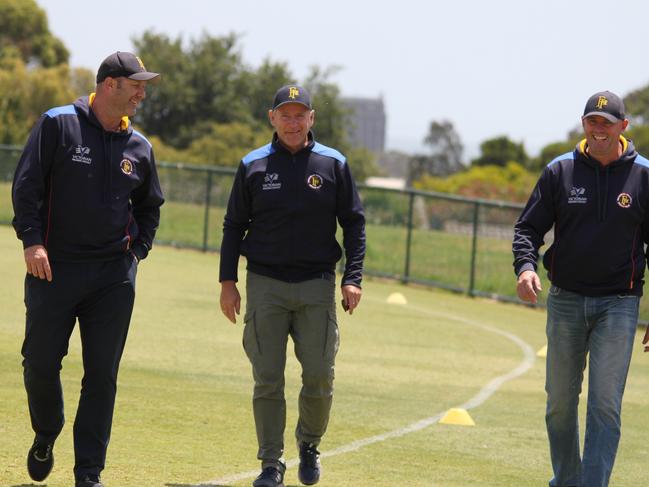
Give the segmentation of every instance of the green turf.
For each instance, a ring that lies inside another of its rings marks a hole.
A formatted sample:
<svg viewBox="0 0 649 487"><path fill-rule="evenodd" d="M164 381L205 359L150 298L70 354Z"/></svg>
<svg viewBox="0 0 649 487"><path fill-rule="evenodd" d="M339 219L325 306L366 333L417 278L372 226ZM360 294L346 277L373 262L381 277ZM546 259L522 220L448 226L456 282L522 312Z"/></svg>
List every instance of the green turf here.
<svg viewBox="0 0 649 487"><path fill-rule="evenodd" d="M157 246L139 268L137 301L120 375L114 427L103 479L108 487L153 486L183 487L256 469L256 445L252 420L250 368L241 346L241 323L232 326L218 311L217 255ZM544 314L540 311L371 279L365 284L362 305L353 316L339 315L341 343L336 374L336 391L330 427L320 449L327 452L357 440L396 430L466 402L493 378L513 370L523 359L522 349L506 338L478 327L481 323L516 335L537 351L544 343ZM469 427L434 424L424 429L323 460L323 486L353 487L376 486L441 487L545 485L550 475L544 424L544 362L538 358L529 372L506 384L484 404L469 412L478 425ZM31 486L23 463L32 438L22 381L20 349L24 325L22 252L9 227L0 227L0 278L3 284L0 306L0 486ZM645 481L649 400L649 357L642 355L639 336L625 398L623 436L611 486L642 485ZM68 422L55 448L56 466L46 485L50 487L69 487L73 462L71 432L81 376L79 340L75 331L62 373ZM286 442L288 460L296 456L292 437L300 370L290 350L287 371L288 424ZM402 292L410 303L406 306L386 304L387 297L394 292ZM294 467L287 472L287 486L298 486ZM251 478L226 484L248 487Z"/></svg>

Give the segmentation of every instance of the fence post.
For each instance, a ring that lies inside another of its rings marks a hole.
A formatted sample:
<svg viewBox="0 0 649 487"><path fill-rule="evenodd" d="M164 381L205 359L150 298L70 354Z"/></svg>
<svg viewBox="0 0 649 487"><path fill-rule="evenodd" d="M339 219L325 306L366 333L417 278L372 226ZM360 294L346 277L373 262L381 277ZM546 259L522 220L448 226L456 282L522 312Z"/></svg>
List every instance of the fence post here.
<svg viewBox="0 0 649 487"><path fill-rule="evenodd" d="M206 184L205 203L204 221L203 238L203 250L205 253L208 249L209 218L210 200L211 195L212 179L212 171L208 171Z"/></svg>
<svg viewBox="0 0 649 487"><path fill-rule="evenodd" d="M479 214L480 203L476 201L474 204L473 220L472 231L472 241L471 258L470 279L468 291L468 295L473 296L474 294L475 283L476 265L477 243L478 232Z"/></svg>
<svg viewBox="0 0 649 487"><path fill-rule="evenodd" d="M409 205L407 225L407 236L406 245L405 262L404 275L402 281L403 283L407 283L409 280L411 246L412 236L413 219L414 203L414 192L409 192Z"/></svg>

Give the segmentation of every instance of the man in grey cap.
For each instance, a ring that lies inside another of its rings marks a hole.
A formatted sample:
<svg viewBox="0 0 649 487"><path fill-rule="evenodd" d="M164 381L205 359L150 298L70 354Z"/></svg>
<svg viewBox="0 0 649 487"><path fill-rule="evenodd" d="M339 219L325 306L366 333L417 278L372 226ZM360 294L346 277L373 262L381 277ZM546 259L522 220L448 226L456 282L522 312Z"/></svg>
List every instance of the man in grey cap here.
<svg viewBox="0 0 649 487"><path fill-rule="evenodd" d="M549 482L550 487L603 487L608 485L621 435L621 406L638 320L638 308L646 262L644 247L649 240L649 161L637 153L632 142L622 135L628 125L622 100L612 92L595 93L587 102L581 119L585 137L572 152L557 157L545 168L526 206L516 224L513 248L518 296L524 301L536 304L542 284L536 272L539 253L545 235L554 225L554 240L542 259L551 284L547 300L546 422L554 477ZM581 457L578 421L578 404L587 356L589 365L589 385L585 439ZM649 342L649 331L642 342Z"/></svg>
<svg viewBox="0 0 649 487"><path fill-rule="evenodd" d="M316 484L321 476L318 447L327 427L333 394L334 362L338 346L338 331L335 301L335 265L343 253L335 238L337 223L342 227L346 260L341 286L343 306L351 314L361 299L362 267L365 249L364 214L349 165L342 154L315 141L311 131L315 115L308 92L300 86L289 85L278 89L268 118L275 131L272 142L251 152L242 159L235 178L225 218L220 265L221 311L234 324L242 301L236 285L239 255L247 256L247 298L243 337L245 351L252 365L254 380L253 406L262 470L253 487L278 487L283 485L285 466L283 457L286 410L284 395L284 373L288 335L293 339L297 358L302 365L302 388L299 399L299 416L295 432L300 458L298 478L304 485Z"/></svg>
<svg viewBox="0 0 649 487"><path fill-rule="evenodd" d="M154 238L163 201L151 145L143 135L134 130L129 120L145 97L147 83L158 79L158 73L148 72L137 55L118 51L105 59L98 70L96 92L78 99L72 104L48 110L40 119L30 135L16 170L12 191L15 230L23 245L27 275L25 279L26 332L22 349L25 385L35 438L27 458L28 473L33 480L42 481L49 475L54 463L53 446L64 425L60 369L74 325L78 319L83 354L84 377L74 425L75 487L103 487L99 476L104 467L112 423L118 369L128 330L135 297L135 279L138 263L147 257Z"/></svg>

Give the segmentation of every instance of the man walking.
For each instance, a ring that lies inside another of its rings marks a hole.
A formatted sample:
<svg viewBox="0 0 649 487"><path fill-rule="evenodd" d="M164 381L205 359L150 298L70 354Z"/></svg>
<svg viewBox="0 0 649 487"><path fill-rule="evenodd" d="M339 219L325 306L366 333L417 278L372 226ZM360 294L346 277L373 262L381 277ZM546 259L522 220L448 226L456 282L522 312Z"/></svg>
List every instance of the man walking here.
<svg viewBox="0 0 649 487"><path fill-rule="evenodd" d="M22 349L25 385L35 439L27 458L28 473L33 480L42 481L48 476L54 463L53 446L64 424L60 370L76 320L78 320L83 353L84 376L74 427L75 474L76 487L103 487L99 477L104 467L112 423L118 369L125 343L134 301L135 276L138 263L146 257L152 245L163 200L150 143L131 127L128 117L134 115L145 94L147 83L158 78L158 74L147 71L139 58L128 52L116 52L105 59L98 70L96 92L69 105L51 109L41 117L30 136L16 170L12 191L15 216L13 225L23 245L27 274L25 282L26 332Z"/></svg>
<svg viewBox="0 0 649 487"><path fill-rule="evenodd" d="M546 420L554 476L548 485L552 487L602 487L608 485L620 439L622 399L638 320L638 308L646 262L644 247L649 241L649 161L637 153L632 142L622 135L628 124L622 100L615 94L607 91L594 94L587 102L581 119L585 137L573 152L557 157L544 170L527 204L515 226L513 248L518 297L535 304L542 286L536 271L540 247L547 232L554 226L554 241L542 259L551 284L547 301L547 349L546 382L547 401ZM586 429L582 459L580 452L578 421L578 403L587 355L589 359L589 376Z"/></svg>
<svg viewBox="0 0 649 487"><path fill-rule="evenodd" d="M283 456L286 409L284 394L284 373L288 335L293 340L297 357L302 367L302 388L299 398L299 417L295 431L300 457L298 476L303 485L316 484L320 477L320 468L318 446L327 428L333 393L334 363L339 341L335 305L335 265L343 253L335 237L338 222L342 228L346 260L341 289L344 308L351 314L361 299L362 266L365 249L364 214L348 163L339 152L316 142L310 130L315 116L309 93L301 86L289 85L278 89L268 118L275 131L272 142L253 151L243 158L236 174L225 218L220 264L221 310L230 321L235 323L242 299L236 287L239 255L247 256L247 298L243 339L245 351L252 365L254 381L253 406L262 472L253 483L254 487L282 487L285 468Z"/></svg>

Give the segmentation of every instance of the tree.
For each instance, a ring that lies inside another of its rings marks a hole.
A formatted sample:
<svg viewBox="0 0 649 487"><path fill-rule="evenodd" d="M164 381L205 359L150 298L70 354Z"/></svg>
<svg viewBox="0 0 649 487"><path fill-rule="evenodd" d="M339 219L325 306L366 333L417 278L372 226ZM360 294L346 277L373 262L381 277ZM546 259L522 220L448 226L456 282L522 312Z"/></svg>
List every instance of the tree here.
<svg viewBox="0 0 649 487"><path fill-rule="evenodd" d="M19 57L26 64L31 65L35 63L45 68L68 63L69 53L62 41L53 35L49 30L46 12L38 6L34 0L0 0L0 58L12 58Z"/></svg>
<svg viewBox="0 0 649 487"><path fill-rule="evenodd" d="M451 121L445 120L439 121L432 121L429 127L429 131L423 142L431 148L432 154L428 155L416 155L410 158L408 165L408 184L412 185L413 181L418 180L426 175L433 176L446 176L464 168L461 160L462 156L463 148L460 138Z"/></svg>
<svg viewBox="0 0 649 487"><path fill-rule="evenodd" d="M435 161L433 174L444 175L453 173L463 168L462 161L463 146L461 140L452 123L446 119L440 122L434 121L431 122L428 133L424 139L424 144L430 146L432 153L432 157Z"/></svg>
<svg viewBox="0 0 649 487"><path fill-rule="evenodd" d="M139 38L133 40L136 50L148 69L162 73L160 84L150 91L135 120L147 134L159 136L164 142L180 149L188 148L191 141L210 133L212 123L250 122L251 115L246 108L246 93L239 83L243 67L236 45L237 39L234 34L218 38L204 34L199 40L192 40L186 50L180 37L174 40L165 35L147 31Z"/></svg>
<svg viewBox="0 0 649 487"><path fill-rule="evenodd" d="M649 124L649 85L629 93L624 99L624 102L627 114L632 116L634 123L641 124Z"/></svg>
<svg viewBox="0 0 649 487"><path fill-rule="evenodd" d="M506 136L501 136L484 141L480 146L481 152L481 156L471 161L472 166L483 166L487 165L504 166L509 162L516 162L524 166L527 164L528 158L522 143L518 144L512 141Z"/></svg>
<svg viewBox="0 0 649 487"><path fill-rule="evenodd" d="M340 70L340 67L334 66L323 69L316 66L312 66L303 86L311 93L316 116L313 130L318 141L325 145L333 147L347 154L351 149L347 136L346 127L349 111L342 103L340 99L340 90L338 86L330 81L330 77Z"/></svg>
<svg viewBox="0 0 649 487"><path fill-rule="evenodd" d="M2 96L0 100L0 143L21 145L25 143L30 130L44 111L51 107L58 106L70 103L76 96L72 88L70 77L70 71L66 64L48 68L29 69L19 57L10 61L5 59L0 68L0 92Z"/></svg>

